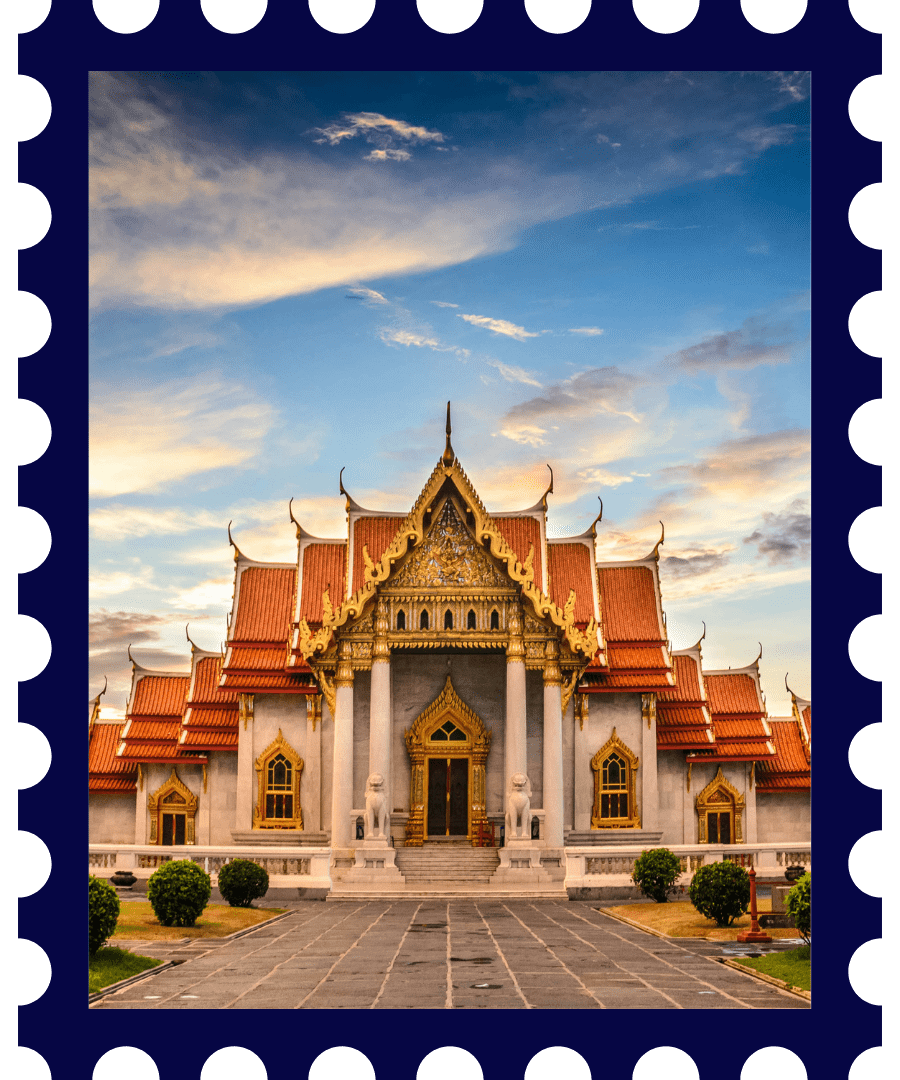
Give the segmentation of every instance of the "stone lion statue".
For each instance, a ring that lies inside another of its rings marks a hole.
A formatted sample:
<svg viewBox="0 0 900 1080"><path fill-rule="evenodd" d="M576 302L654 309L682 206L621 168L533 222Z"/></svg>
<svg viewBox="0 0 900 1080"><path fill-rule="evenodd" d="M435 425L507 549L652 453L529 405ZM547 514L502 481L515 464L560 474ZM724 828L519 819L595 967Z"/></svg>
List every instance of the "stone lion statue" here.
<svg viewBox="0 0 900 1080"><path fill-rule="evenodd" d="M511 775L507 800L506 823L506 838L531 838L530 784L527 776L521 772Z"/></svg>
<svg viewBox="0 0 900 1080"><path fill-rule="evenodd" d="M381 774L374 773L369 775L366 786L365 802L364 833L366 839L386 839L389 833L389 818L386 794L384 790L385 781Z"/></svg>

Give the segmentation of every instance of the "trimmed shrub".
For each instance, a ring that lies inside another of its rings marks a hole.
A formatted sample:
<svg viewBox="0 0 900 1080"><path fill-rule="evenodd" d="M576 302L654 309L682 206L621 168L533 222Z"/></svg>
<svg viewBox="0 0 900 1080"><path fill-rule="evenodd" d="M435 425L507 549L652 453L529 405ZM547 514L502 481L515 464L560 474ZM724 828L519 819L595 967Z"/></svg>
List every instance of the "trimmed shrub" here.
<svg viewBox="0 0 900 1080"><path fill-rule="evenodd" d="M800 932L804 940L809 944L811 940L811 872L806 872L794 885L787 894L785 901L785 912L793 918L796 927Z"/></svg>
<svg viewBox="0 0 900 1080"><path fill-rule="evenodd" d="M159 922L164 926L192 926L203 911L211 895L210 876L189 859L166 862L150 876L148 887L148 899Z"/></svg>
<svg viewBox="0 0 900 1080"><path fill-rule="evenodd" d="M746 911L750 900L750 881L748 872L734 862L724 861L701 866L695 873L689 889L690 901L703 916L714 920L719 927L726 927Z"/></svg>
<svg viewBox="0 0 900 1080"><path fill-rule="evenodd" d="M680 859L665 847L644 851L635 862L632 875L632 879L644 895L659 903L667 902L668 894L676 891L675 882L681 872Z"/></svg>
<svg viewBox="0 0 900 1080"><path fill-rule="evenodd" d="M120 909L120 900L114 887L105 880L89 874L89 955L93 956L115 931Z"/></svg>
<svg viewBox="0 0 900 1080"><path fill-rule="evenodd" d="M249 860L235 859L223 866L218 874L218 889L230 906L243 907L250 907L253 900L263 897L266 893L269 885L269 876L264 868Z"/></svg>

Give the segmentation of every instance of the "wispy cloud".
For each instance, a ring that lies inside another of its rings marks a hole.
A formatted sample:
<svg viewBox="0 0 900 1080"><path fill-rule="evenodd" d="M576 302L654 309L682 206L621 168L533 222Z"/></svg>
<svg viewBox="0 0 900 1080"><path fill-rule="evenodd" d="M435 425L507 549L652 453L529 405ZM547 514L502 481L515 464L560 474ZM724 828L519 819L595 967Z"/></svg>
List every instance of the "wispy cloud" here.
<svg viewBox="0 0 900 1080"><path fill-rule="evenodd" d="M233 577L219 577L203 581L189 588L180 591L175 595L167 599L167 603L180 610L193 611L206 611L210 609L227 610L231 607L233 583Z"/></svg>
<svg viewBox="0 0 900 1080"><path fill-rule="evenodd" d="M755 316L746 320L741 328L712 335L692 345L667 355L664 362L692 373L716 373L729 368L747 369L765 364L770 366L789 362L794 341L790 329L782 325L773 325Z"/></svg>
<svg viewBox="0 0 900 1080"><path fill-rule="evenodd" d="M570 328L568 332L572 334L576 334L586 336L600 336L605 332L604 329L597 327L580 327L576 328Z"/></svg>
<svg viewBox="0 0 900 1080"><path fill-rule="evenodd" d="M218 469L246 467L261 450L262 441L274 422L275 410L240 383L227 381L213 373L190 379L176 380L145 390L130 384L97 386L91 410L89 481L91 495L109 497L134 492L155 492L188 477Z"/></svg>
<svg viewBox="0 0 900 1080"><path fill-rule="evenodd" d="M609 136L601 133L596 134L596 141L601 144L607 144L613 148L620 148L622 144L619 142L612 141Z"/></svg>
<svg viewBox="0 0 900 1080"><path fill-rule="evenodd" d="M371 161L406 161L410 160L412 156L409 151L402 149L388 149L374 149L364 156L364 160Z"/></svg>
<svg viewBox="0 0 900 1080"><path fill-rule="evenodd" d="M744 538L744 543L755 545L760 555L765 556L771 566L787 562L799 557L803 558L809 555L811 535L811 520L807 502L802 499L796 499L786 509L778 513L769 512L763 513L763 525L753 531L751 535Z"/></svg>
<svg viewBox="0 0 900 1080"><path fill-rule="evenodd" d="M320 144L337 145L345 140L360 136L377 145L386 151L395 140L413 145L425 143L444 143L444 136L441 132L429 130L423 126L411 124L405 121L372 112L344 114L343 120L315 130L322 136L313 141ZM407 152L401 160L407 160L410 156Z"/></svg>
<svg viewBox="0 0 900 1080"><path fill-rule="evenodd" d="M89 593L90 597L103 598L118 595L137 589L157 589L158 587L154 582L154 572L152 567L136 567L132 569L118 569L105 572L99 571L92 574L89 580Z"/></svg>
<svg viewBox="0 0 900 1080"><path fill-rule="evenodd" d="M458 308L460 305L456 303L440 301L431 301L431 303L439 307L446 308Z"/></svg>
<svg viewBox="0 0 900 1080"><path fill-rule="evenodd" d="M494 360L487 360L486 363L490 366L496 369L505 381L530 385L540 388L543 385L537 380L533 374L520 367L506 364L500 361Z"/></svg>
<svg viewBox="0 0 900 1080"><path fill-rule="evenodd" d="M389 305L390 301L381 293L375 290L365 287L349 287L347 291L347 297L351 299L357 299L367 303L370 306L382 306Z"/></svg>
<svg viewBox="0 0 900 1080"><path fill-rule="evenodd" d="M91 512L89 516L90 533L98 540L112 542L151 535L177 535L203 529L221 528L222 524L221 516L208 511L187 509L183 507L155 508L130 506L126 504L118 503L106 505Z"/></svg>
<svg viewBox="0 0 900 1080"><path fill-rule="evenodd" d="M531 332L522 327L505 320L470 314L459 314L458 317L473 325L488 329L495 334L510 337L516 340L522 341L540 336L540 332Z"/></svg>
<svg viewBox="0 0 900 1080"><path fill-rule="evenodd" d="M468 349L442 343L440 339L425 332L405 329L401 327L383 327L378 332L380 339L386 344L390 345L411 346L431 349L432 351L452 353L459 359L464 361L471 353Z"/></svg>
<svg viewBox="0 0 900 1080"><path fill-rule="evenodd" d="M633 476L614 473L609 470L600 468L581 469L577 474L578 478L586 484L591 485L598 484L604 487L613 488L620 486L621 484L633 482Z"/></svg>

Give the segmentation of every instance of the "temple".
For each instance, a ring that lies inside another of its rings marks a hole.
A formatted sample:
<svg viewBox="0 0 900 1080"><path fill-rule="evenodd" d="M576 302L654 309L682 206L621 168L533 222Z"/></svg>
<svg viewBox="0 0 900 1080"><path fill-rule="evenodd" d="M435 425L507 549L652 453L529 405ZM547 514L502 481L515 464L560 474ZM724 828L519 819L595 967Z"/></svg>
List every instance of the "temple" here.
<svg viewBox="0 0 900 1080"><path fill-rule="evenodd" d="M701 644L673 651L667 638L660 586L659 544L642 560L596 562L596 520L577 536L550 539L545 525L552 484L535 505L517 512L488 512L451 447L449 411L444 451L406 517L361 507L346 491L347 533L341 538L315 538L290 514L298 543L295 563L259 563L234 547L234 593L224 653L204 652L191 643L190 672L150 671L132 657L132 684L124 722L102 717L100 695L91 702L89 722L90 841L136 851L187 848L328 853L328 891L408 891L451 878L487 889L561 891L569 852L655 846L733 848L810 842L810 702L792 693L792 717L768 717L756 660L745 667L705 670Z"/></svg>

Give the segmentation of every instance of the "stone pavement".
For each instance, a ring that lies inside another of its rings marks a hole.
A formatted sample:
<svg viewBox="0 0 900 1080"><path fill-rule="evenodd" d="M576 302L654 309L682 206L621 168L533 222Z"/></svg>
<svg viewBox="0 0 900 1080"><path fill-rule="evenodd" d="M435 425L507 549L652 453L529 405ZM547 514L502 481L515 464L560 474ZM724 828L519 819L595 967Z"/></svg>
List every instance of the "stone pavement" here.
<svg viewBox="0 0 900 1080"><path fill-rule="evenodd" d="M322 1008L429 1009L606 1009L806 1009L810 1002L708 959L722 953L722 943L664 940L616 921L588 902L489 900L299 902L285 918L232 940L174 944L126 943L136 951L185 961L96 1002L92 1009L318 1009Z"/></svg>

